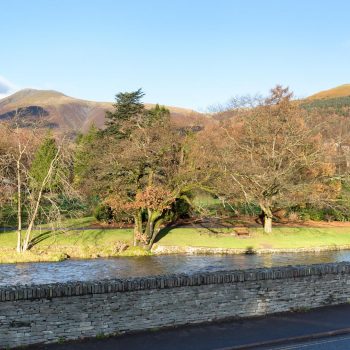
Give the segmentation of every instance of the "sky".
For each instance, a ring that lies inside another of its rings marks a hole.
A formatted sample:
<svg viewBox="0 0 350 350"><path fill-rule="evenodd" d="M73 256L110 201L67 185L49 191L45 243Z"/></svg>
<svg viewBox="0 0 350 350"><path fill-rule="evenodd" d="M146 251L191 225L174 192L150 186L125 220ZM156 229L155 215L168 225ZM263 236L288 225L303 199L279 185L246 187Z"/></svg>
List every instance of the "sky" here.
<svg viewBox="0 0 350 350"><path fill-rule="evenodd" d="M265 94L276 84L288 85L298 97L304 97L319 91L350 82L350 1L344 0L149 0L0 0L0 98L22 88L53 89L74 97L99 101L113 101L115 94L121 91L133 91L141 87L146 94L145 102L185 107L203 111L210 106L227 101L233 96L258 93Z"/></svg>

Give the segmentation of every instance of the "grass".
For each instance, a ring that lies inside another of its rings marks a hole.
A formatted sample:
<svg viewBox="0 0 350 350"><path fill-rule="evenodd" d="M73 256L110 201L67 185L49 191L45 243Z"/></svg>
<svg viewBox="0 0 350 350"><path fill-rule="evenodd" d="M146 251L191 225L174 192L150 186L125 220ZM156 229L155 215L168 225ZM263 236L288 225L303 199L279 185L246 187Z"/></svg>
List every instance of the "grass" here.
<svg viewBox="0 0 350 350"><path fill-rule="evenodd" d="M32 237L36 243L30 251L23 254L17 254L14 250L16 243L16 231L8 231L0 233L0 263L11 262L40 261L60 261L67 257L76 258L90 258L116 256L131 256L146 255L150 253L138 247L132 247L132 239L133 237L131 229L99 229L77 230L77 228L89 226L93 222L93 218L70 219L61 223L65 230L51 230L48 225L43 225L35 230ZM130 248L123 250L127 245Z"/></svg>
<svg viewBox="0 0 350 350"><path fill-rule="evenodd" d="M156 243L160 245L171 246L191 246L215 248L224 248L245 249L252 248L253 250L264 249L289 249L308 248L330 246L339 246L350 245L350 228L342 227L337 228L283 227L273 228L272 234L266 234L259 228L250 229L251 236L246 238L240 238L228 235L231 230L226 229L220 231L221 233L214 234L207 230L202 229L184 228L176 228L170 231Z"/></svg>
<svg viewBox="0 0 350 350"><path fill-rule="evenodd" d="M68 257L75 258L90 258L120 256L137 256L151 254L139 247L132 247L132 229L106 229L100 228L77 230L82 227L87 227L93 223L94 218L84 218L65 221L61 223L65 230L51 230L47 224L36 229L33 234L33 238L37 243L31 250L23 254L17 254L14 249L16 245L16 231L0 232L0 263L30 262L37 261L60 261ZM231 235L232 229L177 228L168 230L161 234L156 244L163 246L221 248L228 248L249 250L270 249L288 249L330 247L343 247L350 244L350 227L342 227L314 228L308 227L274 227L272 234L264 234L260 228L250 228L251 237L241 238Z"/></svg>

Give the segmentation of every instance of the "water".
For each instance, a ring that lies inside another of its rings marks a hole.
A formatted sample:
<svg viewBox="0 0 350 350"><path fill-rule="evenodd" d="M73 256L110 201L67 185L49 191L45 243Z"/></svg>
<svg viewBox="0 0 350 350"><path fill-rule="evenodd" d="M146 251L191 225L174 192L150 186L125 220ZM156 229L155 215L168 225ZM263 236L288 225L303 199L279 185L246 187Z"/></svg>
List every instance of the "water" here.
<svg viewBox="0 0 350 350"><path fill-rule="evenodd" d="M40 284L73 281L86 281L127 277L137 277L153 275L160 275L178 273L187 273L243 269L261 267L268 267L292 265L302 265L346 261L350 261L350 250L338 251L314 253L293 253L275 254L216 256L211 255L199 256L178 255L174 256L129 257L87 260L67 260L62 262L48 263L34 263L0 264L0 285L25 284Z"/></svg>

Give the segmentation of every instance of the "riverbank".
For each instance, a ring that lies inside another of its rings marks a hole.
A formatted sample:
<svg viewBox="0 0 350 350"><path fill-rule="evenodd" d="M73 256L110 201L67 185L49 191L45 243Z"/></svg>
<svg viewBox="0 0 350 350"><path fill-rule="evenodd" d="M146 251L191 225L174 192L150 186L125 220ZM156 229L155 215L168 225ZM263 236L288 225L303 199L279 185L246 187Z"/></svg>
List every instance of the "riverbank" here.
<svg viewBox="0 0 350 350"><path fill-rule="evenodd" d="M249 229L249 236L237 236L233 228L194 228L182 227L169 229L161 233L151 252L137 247L132 247L132 229L128 229L96 227L93 218L82 218L84 219L70 220L60 224L64 229L51 228L44 226L35 230L33 236L35 244L29 252L19 254L15 253L16 239L16 231L10 231L0 232L0 263L32 262L41 261L60 261L68 258L85 259L103 257L130 256L140 256L154 254L253 254L291 252L312 252L332 250L350 249L350 228L346 226L336 226L332 225L320 227L301 226L295 227L274 227L272 234L264 234L261 228L253 227Z"/></svg>

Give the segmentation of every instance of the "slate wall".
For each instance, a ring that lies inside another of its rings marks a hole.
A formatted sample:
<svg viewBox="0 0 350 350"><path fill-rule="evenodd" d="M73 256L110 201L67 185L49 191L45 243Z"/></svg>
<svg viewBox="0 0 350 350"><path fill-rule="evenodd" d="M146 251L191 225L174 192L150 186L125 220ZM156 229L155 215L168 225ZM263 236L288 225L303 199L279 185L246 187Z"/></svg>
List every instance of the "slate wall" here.
<svg viewBox="0 0 350 350"><path fill-rule="evenodd" d="M95 282L73 282L61 284L0 287L0 348L8 348L44 342L52 342L119 333L211 321L234 317L248 317L292 310L301 310L328 305L347 303L350 299L350 262L318 265L204 273L189 275L178 275L110 280Z"/></svg>

